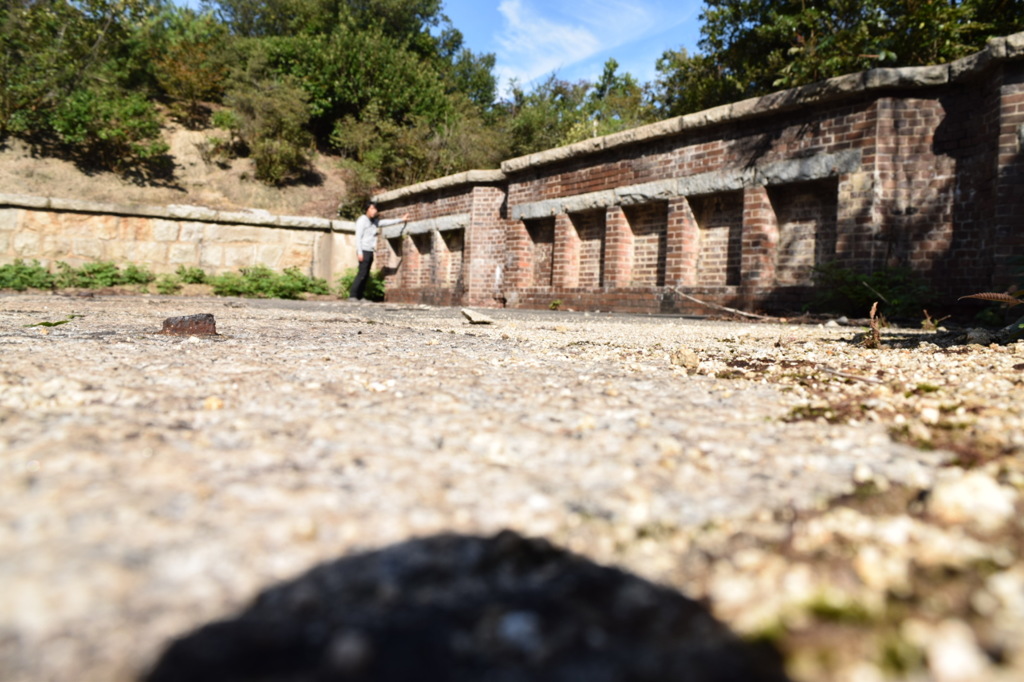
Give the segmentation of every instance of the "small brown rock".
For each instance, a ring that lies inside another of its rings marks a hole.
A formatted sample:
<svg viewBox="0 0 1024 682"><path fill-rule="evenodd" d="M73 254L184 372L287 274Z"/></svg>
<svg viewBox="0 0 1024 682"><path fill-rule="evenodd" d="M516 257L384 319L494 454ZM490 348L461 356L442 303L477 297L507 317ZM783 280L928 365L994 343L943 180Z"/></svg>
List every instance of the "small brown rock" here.
<svg viewBox="0 0 1024 682"><path fill-rule="evenodd" d="M206 313L187 316L173 317L164 320L161 333L186 336L201 335L217 335L215 319L213 314Z"/></svg>

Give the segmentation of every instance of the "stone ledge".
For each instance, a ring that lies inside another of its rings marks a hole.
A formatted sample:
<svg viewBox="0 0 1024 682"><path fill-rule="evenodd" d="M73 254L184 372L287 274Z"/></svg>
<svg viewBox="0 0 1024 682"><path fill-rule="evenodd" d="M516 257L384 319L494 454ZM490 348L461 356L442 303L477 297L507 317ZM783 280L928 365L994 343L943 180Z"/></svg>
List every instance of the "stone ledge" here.
<svg viewBox="0 0 1024 682"><path fill-rule="evenodd" d="M505 174L499 170L471 170L460 173L434 179L382 193L374 196L373 200L383 203L395 202L401 199L426 193L468 185L475 185L505 182Z"/></svg>
<svg viewBox="0 0 1024 682"><path fill-rule="evenodd" d="M896 88L925 88L971 78L996 61L1024 58L1024 31L1004 38L992 38L984 50L950 64L895 68L880 68L842 76L701 111L614 134L507 160L501 164L501 169L507 176L530 169L628 145L675 135L717 124L730 123L754 117L779 113L790 109L820 104L824 101L853 94Z"/></svg>
<svg viewBox="0 0 1024 682"><path fill-rule="evenodd" d="M180 205L158 206L108 203L40 196L0 193L0 207L59 212L82 213L149 218L208 223L217 223L306 230L345 232L354 232L354 222L301 216L280 216L261 210L239 211L235 212L219 211L202 206Z"/></svg>
<svg viewBox="0 0 1024 682"><path fill-rule="evenodd" d="M381 232L386 239L393 239L398 238L405 234L411 235L428 233L434 231L442 232L468 228L470 224L471 215L466 213L410 222L402 225L395 225L382 228Z"/></svg>
<svg viewBox="0 0 1024 682"><path fill-rule="evenodd" d="M780 161L743 169L716 171L678 178L674 178L549 200L511 206L510 215L513 220L539 219L563 213L575 213L617 205L625 206L669 199L681 196L697 196L728 191L738 191L747 186L783 184L818 180L857 171L861 166L862 150L849 150L832 154L821 154L805 158Z"/></svg>

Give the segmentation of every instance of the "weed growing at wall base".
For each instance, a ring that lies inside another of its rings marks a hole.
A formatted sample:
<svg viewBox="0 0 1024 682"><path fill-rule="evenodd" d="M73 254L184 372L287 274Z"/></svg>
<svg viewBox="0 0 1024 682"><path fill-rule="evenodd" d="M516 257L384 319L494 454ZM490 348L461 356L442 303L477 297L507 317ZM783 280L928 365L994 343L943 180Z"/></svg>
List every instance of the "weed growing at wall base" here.
<svg viewBox="0 0 1024 682"><path fill-rule="evenodd" d="M371 271L364 294L364 299L377 302L384 301L386 284L381 270ZM348 298L352 284L358 272L356 268L348 268L338 281L338 295L343 298Z"/></svg>
<svg viewBox="0 0 1024 682"><path fill-rule="evenodd" d="M18 258L12 263L0 266L0 289L10 289L21 291L28 289L52 289L54 285L54 276L37 260L33 260L30 264Z"/></svg>
<svg viewBox="0 0 1024 682"><path fill-rule="evenodd" d="M35 259L31 264L19 259L11 263L0 267L0 289L11 289L22 291L29 289L80 288L92 289L119 286L137 286L143 289L155 279L155 275L146 268L133 265L126 266L123 270L111 262L100 262L88 263L78 268L73 267L63 262L57 262L57 273L52 273Z"/></svg>
<svg viewBox="0 0 1024 682"><path fill-rule="evenodd" d="M885 267L870 273L860 273L842 266L834 261L814 268L816 291L807 307L810 311L860 316L876 301L881 301L882 307L879 312L889 319L919 317L924 307L928 305L934 293L918 274L906 267Z"/></svg>
<svg viewBox="0 0 1024 682"><path fill-rule="evenodd" d="M180 266L175 273L156 276L143 266L127 265L123 269L110 262L94 262L75 268L63 262L56 263L57 273L51 272L37 261L27 263L20 259L0 267L0 289L23 291L30 289L51 290L65 288L99 289L120 286L132 286L144 293L152 283L160 294L171 295L180 291L183 284L210 284L215 295L266 298L299 299L304 294L329 295L333 293L326 279L307 276L297 268L289 268L280 273L262 265L245 268L237 273L226 273L211 277L200 268ZM377 272L376 278L382 297L383 283ZM345 297L348 291L347 287L338 293Z"/></svg>
<svg viewBox="0 0 1024 682"><path fill-rule="evenodd" d="M244 268L238 273L225 273L208 279L208 283L212 285L214 294L224 296L238 296L254 298L269 298L298 299L302 293L325 295L332 293L327 281L321 278L309 277L293 266L280 274L261 264L248 268Z"/></svg>
<svg viewBox="0 0 1024 682"><path fill-rule="evenodd" d="M54 286L58 288L100 288L129 285L137 285L143 288L155 279L155 275L146 268L130 264L122 271L114 262L102 261L101 262L87 263L77 269L63 262L56 263L58 271L55 277Z"/></svg>

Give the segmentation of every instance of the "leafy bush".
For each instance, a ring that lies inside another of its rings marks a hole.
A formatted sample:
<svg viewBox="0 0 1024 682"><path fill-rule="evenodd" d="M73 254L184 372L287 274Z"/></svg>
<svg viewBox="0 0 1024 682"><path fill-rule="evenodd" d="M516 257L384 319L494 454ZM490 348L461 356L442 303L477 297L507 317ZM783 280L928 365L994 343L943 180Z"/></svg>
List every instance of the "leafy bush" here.
<svg viewBox="0 0 1024 682"><path fill-rule="evenodd" d="M143 287L154 281L155 275L146 268L130 264L123 271L113 262L102 262L86 263L77 269L64 262L57 262L57 274L52 273L37 261L28 264L19 259L10 264L0 267L0 288L23 290L30 288L42 289L65 288L96 288L137 285Z"/></svg>
<svg viewBox="0 0 1024 682"><path fill-rule="evenodd" d="M159 276L154 284L159 294L172 295L177 293L182 287L182 281L177 275L169 274Z"/></svg>
<svg viewBox="0 0 1024 682"><path fill-rule="evenodd" d="M84 264L77 269L63 262L57 262L58 273L54 276L55 281L54 286L61 288L99 288L129 285L139 285L144 286L155 280L155 275L144 267L128 265L123 272L115 263L105 261Z"/></svg>
<svg viewBox="0 0 1024 682"><path fill-rule="evenodd" d="M309 152L313 146L313 138L305 128L310 116L306 92L288 78L277 79L263 78L250 83L237 83L224 99L232 109L232 114L219 116L217 120L230 125L231 133L249 150L256 168L256 178L268 184L280 185L303 176L310 168Z"/></svg>
<svg viewBox="0 0 1024 682"><path fill-rule="evenodd" d="M199 267L189 267L182 265L174 272L183 284L206 284L208 281L207 273Z"/></svg>
<svg viewBox="0 0 1024 682"><path fill-rule="evenodd" d="M371 271L367 283L364 294L365 299L378 302L384 301L385 297L386 283L381 270ZM353 283L358 272L358 268L348 268L338 281L338 295L343 298L348 298Z"/></svg>
<svg viewBox="0 0 1024 682"><path fill-rule="evenodd" d="M21 259L17 259L12 263L0 266L0 289L13 289L19 291L23 291L27 289L50 289L54 287L54 278L47 268L43 267L38 260L34 260L30 263L26 263Z"/></svg>
<svg viewBox="0 0 1024 682"><path fill-rule="evenodd" d="M329 294L330 289L326 281L320 278L309 277L293 267L279 274L262 264L248 268L244 268L238 273L226 273L210 278L207 282L212 285L214 294L222 296L237 296L255 298L269 298L298 299L302 293Z"/></svg>
<svg viewBox="0 0 1024 682"><path fill-rule="evenodd" d="M833 262L815 268L816 291L807 308L813 311L859 316L865 315L873 303L877 301L884 316L890 318L907 318L921 315L923 308L927 306L933 295L929 287L916 272L907 267L886 267L867 274L859 273Z"/></svg>
<svg viewBox="0 0 1024 682"><path fill-rule="evenodd" d="M106 168L121 171L157 162L170 148L161 138L161 124L154 105L139 92L127 92L109 89L81 89L62 100L54 112L51 121L52 126L61 141L77 148Z"/></svg>

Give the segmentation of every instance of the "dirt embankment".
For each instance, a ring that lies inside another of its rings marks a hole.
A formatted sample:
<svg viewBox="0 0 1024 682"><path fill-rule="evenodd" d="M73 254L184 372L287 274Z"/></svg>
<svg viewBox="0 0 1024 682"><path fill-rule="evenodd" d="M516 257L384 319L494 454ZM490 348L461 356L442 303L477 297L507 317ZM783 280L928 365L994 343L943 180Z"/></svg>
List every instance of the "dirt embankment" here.
<svg viewBox="0 0 1024 682"><path fill-rule="evenodd" d="M204 154L204 149L211 139L227 133L213 129L193 131L172 122L164 128L164 138L170 148L168 153L173 165L166 177L144 180L85 169L72 161L47 155L24 142L10 138L0 143L0 192L124 204L167 205L171 204L204 206L219 210L261 209L278 214L335 218L346 193L344 176L335 158L318 154L313 157L313 169L306 181L281 187L270 187L254 179L253 166L249 159L237 159L223 163L216 163Z"/></svg>

